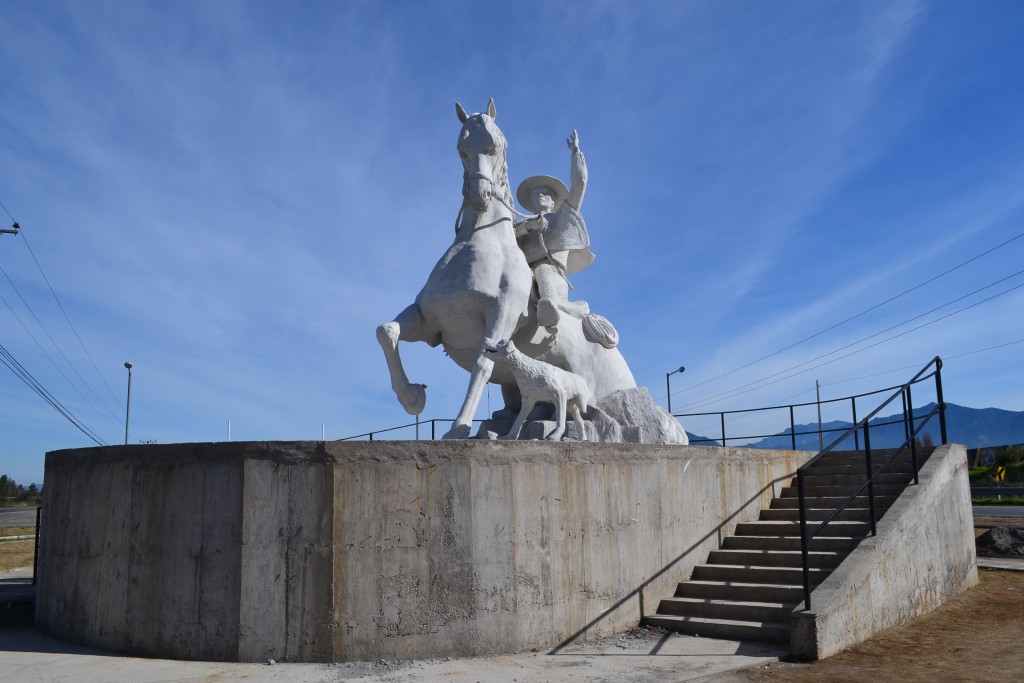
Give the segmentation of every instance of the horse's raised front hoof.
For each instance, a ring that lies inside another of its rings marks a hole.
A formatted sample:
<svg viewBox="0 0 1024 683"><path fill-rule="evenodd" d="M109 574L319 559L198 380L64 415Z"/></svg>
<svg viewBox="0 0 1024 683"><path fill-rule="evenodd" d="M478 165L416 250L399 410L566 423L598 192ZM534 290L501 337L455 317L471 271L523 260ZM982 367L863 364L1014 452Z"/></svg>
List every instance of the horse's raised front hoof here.
<svg viewBox="0 0 1024 683"><path fill-rule="evenodd" d="M455 424L449 431L442 436L442 439L448 440L453 439L469 439L471 428L469 425Z"/></svg>
<svg viewBox="0 0 1024 683"><path fill-rule="evenodd" d="M408 384L404 391L396 391L399 400L406 412L411 415L419 415L424 410L426 399L426 385L420 384Z"/></svg>

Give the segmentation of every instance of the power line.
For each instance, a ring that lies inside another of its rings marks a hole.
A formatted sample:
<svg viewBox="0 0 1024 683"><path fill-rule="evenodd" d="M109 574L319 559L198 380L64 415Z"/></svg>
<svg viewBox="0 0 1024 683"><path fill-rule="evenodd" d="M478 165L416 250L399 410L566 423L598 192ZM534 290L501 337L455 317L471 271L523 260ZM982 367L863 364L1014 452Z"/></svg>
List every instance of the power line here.
<svg viewBox="0 0 1024 683"><path fill-rule="evenodd" d="M918 369L923 366L924 362L901 367L851 378L844 379L822 384L822 387L846 383L853 381L889 374L910 369ZM1014 341L958 354L952 355L942 355L943 361L964 357L1002 348L1017 344L1024 343L1024 339L1020 339Z"/></svg>
<svg viewBox="0 0 1024 683"><path fill-rule="evenodd" d="M787 372L824 358L886 333L944 308L994 286L1023 273L1024 269L1016 272L934 308L870 335L791 367L742 386L735 389L744 388ZM720 393L709 398L719 397ZM734 389L722 393L730 393Z"/></svg>
<svg viewBox="0 0 1024 683"><path fill-rule="evenodd" d="M74 390L90 407L95 413L106 420L109 426L116 427L105 415L98 411L96 407L67 376L43 347L21 319L13 308L2 294L0 294L0 299L7 307L13 316L36 345L57 371Z"/></svg>
<svg viewBox="0 0 1024 683"><path fill-rule="evenodd" d="M0 362L9 369L41 398L84 434L98 445L103 446L107 445L43 387L28 370L24 368L2 344L0 344Z"/></svg>
<svg viewBox="0 0 1024 683"><path fill-rule="evenodd" d="M859 349L822 363L770 382L760 383L833 354L903 325L922 316L917 316L892 327L830 352L755 381L705 398L686 405L684 408L701 407L705 405L741 395L797 376L870 349L948 318L1021 288L1024 284L1020 284L933 320ZM970 294L947 303L928 312L933 312L956 301L963 299ZM973 294L993 285L988 285L971 293ZM995 284L1008 278L1004 278Z"/></svg>
<svg viewBox="0 0 1024 683"><path fill-rule="evenodd" d="M806 361L748 383L717 394L706 397L685 405L684 408L706 404L714 399L721 397L726 397L731 398L748 392L738 390L752 387L749 392L763 387L754 387L756 385L760 383L822 359L849 348L914 321L950 305L991 287L1017 275L1024 273L1024 269L1011 275L1007 276L967 294L952 300L923 313L908 319L875 333ZM920 328L918 327L890 338L880 343L891 340ZM979 304L989 300L989 298L953 313L958 313ZM877 346L879 344L875 344L863 348L855 353ZM830 363L853 354L848 354L828 362ZM931 324L949 316L944 316L926 324ZM996 296L1000 296L1018 287L1007 290ZM733 394L733 396L725 396L728 394ZM772 382L761 386L766 386Z"/></svg>
<svg viewBox="0 0 1024 683"><path fill-rule="evenodd" d="M935 276L908 289L892 297L874 305L854 315L800 340L734 369L699 383L682 388L671 393L675 394L696 388L735 373L817 337L842 325L864 315L898 299L954 271L999 249L1024 236L1024 232L1013 237Z"/></svg>
<svg viewBox="0 0 1024 683"><path fill-rule="evenodd" d="M101 400L87 380L80 374L75 366L39 319L18 288L2 266L0 266L0 272L8 282L30 314L72 371L96 400L108 413L116 418L115 414L111 412L109 407ZM95 411L97 409L87 400ZM15 316L20 322L20 318L15 314ZM12 313L15 311L11 308Z"/></svg>
<svg viewBox="0 0 1024 683"><path fill-rule="evenodd" d="M15 232L23 237L25 245L58 306L75 336L89 360L94 370L101 380L113 400L115 407L119 410L120 402L103 375L99 370L92 356L71 320L67 312L45 273L29 242L25 233L5 205L0 201L0 206L14 222L15 228L21 232ZM119 419L118 415L98 396L88 381L84 379L40 321L8 275L4 271L3 274L40 327L77 377L78 377L89 392L110 416L117 420ZM58 370L94 411L110 424L110 420L99 411L94 406L57 367ZM145 438L149 438L146 434L136 426L136 430ZM39 344L29 331L29 335L39 347ZM48 358L53 363L52 358L44 351ZM20 318L15 314L16 318L21 322ZM28 331L22 322L22 327ZM136 425L133 419L131 424Z"/></svg>
<svg viewBox="0 0 1024 683"><path fill-rule="evenodd" d="M115 404L119 401L98 368L92 356L71 320L59 298L46 275L27 238L27 232L23 227L21 233L24 242L31 256L68 324L89 360L98 376L106 387Z"/></svg>

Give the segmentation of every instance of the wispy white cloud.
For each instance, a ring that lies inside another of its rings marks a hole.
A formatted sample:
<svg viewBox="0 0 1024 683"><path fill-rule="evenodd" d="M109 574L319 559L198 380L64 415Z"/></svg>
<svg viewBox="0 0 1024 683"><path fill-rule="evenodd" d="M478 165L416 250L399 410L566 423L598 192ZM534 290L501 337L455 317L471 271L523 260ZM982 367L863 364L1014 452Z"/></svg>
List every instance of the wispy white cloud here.
<svg viewBox="0 0 1024 683"><path fill-rule="evenodd" d="M14 209L109 382L122 391L123 360L137 362L137 427L160 441L222 438L230 417L237 438L316 437L321 421L335 437L407 420L392 394L372 329L410 303L451 238L461 184L453 100L479 111L493 95L507 136L513 183L535 173L567 174L566 134L578 127L592 168L584 211L599 260L574 280L578 294L621 329L624 350L639 380L661 388L664 365L687 364L680 388L735 367L802 337L1011 233L1020 221L1019 124L990 117L993 135L972 123L959 130L935 120L959 101L940 80L949 25L975 32L994 25L990 15L910 2L879 5L829 2L797 7L735 3L528 3L514 8L315 3L286 8L264 3L19 5L0 12L1 88L18 104L0 109L0 199ZM967 351L980 324L1002 336L1020 328L1007 311L1021 300L1008 297L1004 307L980 309L969 319L831 368L833 380L865 373L857 365L890 367L944 350ZM969 103L972 116L1021 108L1020 96L997 86L1018 64L988 54L1010 38L988 30L989 42L957 42L957 53L993 67L957 76L955 85ZM427 416L450 416L460 405L467 377L437 350L411 344L402 349L412 378L430 385ZM925 306L926 296L821 337L736 377L747 382L841 345ZM18 242L0 240L0 259L77 362L81 354ZM28 449L31 472L54 437L49 407L21 403L0 430L20 436L0 448L0 461ZM31 341L0 322L0 340L53 384ZM947 297L975 286L989 274L980 267L927 294ZM797 379L748 397L756 403L803 391ZM953 374L952 386L977 396L982 382ZM929 133L963 136L946 155ZM21 394L12 377L0 383L3 400ZM996 276L1013 260L1007 254L986 266Z"/></svg>

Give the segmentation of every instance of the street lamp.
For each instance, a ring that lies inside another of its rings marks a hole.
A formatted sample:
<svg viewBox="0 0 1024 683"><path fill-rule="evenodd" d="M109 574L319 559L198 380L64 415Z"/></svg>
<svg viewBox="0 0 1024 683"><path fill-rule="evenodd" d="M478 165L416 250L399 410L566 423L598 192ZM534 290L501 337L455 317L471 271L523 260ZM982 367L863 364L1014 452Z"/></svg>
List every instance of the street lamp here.
<svg viewBox="0 0 1024 683"><path fill-rule="evenodd" d="M685 367L681 365L678 369L668 373L666 373L667 399L668 411L671 415L672 412L671 403L671 395L670 378L673 374L685 372Z"/></svg>
<svg viewBox="0 0 1024 683"><path fill-rule="evenodd" d="M131 386L131 375L132 363L125 361L124 366L128 371L128 384L127 395L126 414L125 437L125 445L128 446L130 410Z"/></svg>

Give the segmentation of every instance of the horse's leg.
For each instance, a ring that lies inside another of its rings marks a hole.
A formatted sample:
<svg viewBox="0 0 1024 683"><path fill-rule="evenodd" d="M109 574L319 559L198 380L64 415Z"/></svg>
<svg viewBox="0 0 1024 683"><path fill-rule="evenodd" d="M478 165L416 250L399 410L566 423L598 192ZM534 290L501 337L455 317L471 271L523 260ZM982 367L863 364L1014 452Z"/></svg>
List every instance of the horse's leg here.
<svg viewBox="0 0 1024 683"><path fill-rule="evenodd" d="M517 417L508 433L499 438L505 440L513 440L518 439L524 424L529 414L533 409L536 403L535 400L523 398L522 407Z"/></svg>
<svg viewBox="0 0 1024 683"><path fill-rule="evenodd" d="M461 439L468 438L471 430L473 417L478 407L484 388L490 377L493 367L493 361L483 355L482 339L487 338L495 340L510 339L515 330L522 310L512 305L503 297L499 297L487 310L483 334L481 338L481 354L478 358L471 373L471 377L465 400L452 427L442 438L447 439Z"/></svg>
<svg viewBox="0 0 1024 683"><path fill-rule="evenodd" d="M423 318L416 303L408 307L391 322L380 325L377 329L377 338L384 352L391 377L392 387L404 409L411 415L418 415L423 411L426 399L425 391L426 385L409 383L399 354L398 341L414 341L425 340L423 334Z"/></svg>

